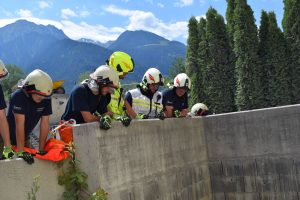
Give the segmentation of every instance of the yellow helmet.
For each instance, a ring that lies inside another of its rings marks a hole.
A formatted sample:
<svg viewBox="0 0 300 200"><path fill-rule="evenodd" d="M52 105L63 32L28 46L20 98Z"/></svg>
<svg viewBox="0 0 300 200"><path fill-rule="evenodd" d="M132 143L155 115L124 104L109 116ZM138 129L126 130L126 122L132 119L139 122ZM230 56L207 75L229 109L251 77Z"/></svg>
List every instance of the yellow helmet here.
<svg viewBox="0 0 300 200"><path fill-rule="evenodd" d="M26 90L27 93L32 94L36 94L47 97L52 95L53 85L53 83L51 77L46 73L41 70L38 69L33 71L29 74L28 75L23 82L22 87L22 88Z"/></svg>
<svg viewBox="0 0 300 200"><path fill-rule="evenodd" d="M117 51L118 52L114 52L107 61L107 64L112 67L115 71L117 71L119 76L121 76L125 73L133 72L134 70L134 62L130 55L127 55L129 54L123 52Z"/></svg>
<svg viewBox="0 0 300 200"><path fill-rule="evenodd" d="M9 74L8 71L5 66L3 62L2 61L1 59L0 61L0 78L4 78L5 77Z"/></svg>

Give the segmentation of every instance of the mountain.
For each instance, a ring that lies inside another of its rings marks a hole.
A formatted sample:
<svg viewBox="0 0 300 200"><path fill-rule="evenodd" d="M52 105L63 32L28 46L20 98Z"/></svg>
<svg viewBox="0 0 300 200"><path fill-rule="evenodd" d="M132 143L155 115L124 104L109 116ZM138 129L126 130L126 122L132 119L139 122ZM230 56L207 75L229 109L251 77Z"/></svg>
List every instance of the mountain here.
<svg viewBox="0 0 300 200"><path fill-rule="evenodd" d="M53 80L57 80L61 79L65 80L66 91L70 91L80 74L87 71L92 71L100 65L105 63L106 60L113 51L124 51L128 53L133 57L136 66L135 71L126 78L126 82L135 82L140 81L145 71L150 67L157 67L161 70L163 74L168 74L168 70L172 63L174 58L179 56L184 58L186 48L184 44L175 41L171 41L152 33L144 31L126 31L115 41L110 41L104 44L99 42L87 39L81 39L77 41L68 38L62 31L51 25L45 26L36 24L23 20L19 20L0 29L0 57L6 64L14 64L21 67L27 73L37 68L44 70L52 76Z"/></svg>
<svg viewBox="0 0 300 200"><path fill-rule="evenodd" d="M148 67L158 67L160 71L164 74L168 74L169 68L173 62L176 57L185 57L186 47L185 45L179 42L175 41L170 41L162 37L150 32L139 30L141 31L126 31L120 35L116 41L111 44L108 48L113 51L124 51L130 54L134 59L136 63L143 64L140 66L136 66L141 68L141 71L145 71Z"/></svg>
<svg viewBox="0 0 300 200"><path fill-rule="evenodd" d="M109 41L104 43L97 41L85 38L82 38L77 41L82 42L89 43L104 47L105 48L109 47L114 41Z"/></svg>
<svg viewBox="0 0 300 200"><path fill-rule="evenodd" d="M53 80L65 79L65 84L67 91L70 91L74 84L78 79L80 73L93 70L98 66L105 63L105 61L112 52L109 50L100 46L93 44L75 41L70 39L60 30L52 26L37 25L31 22L21 20L11 24L10 24L0 29L0 58L6 63L16 64L16 65L21 67L27 74L34 69L39 68L50 74Z"/></svg>

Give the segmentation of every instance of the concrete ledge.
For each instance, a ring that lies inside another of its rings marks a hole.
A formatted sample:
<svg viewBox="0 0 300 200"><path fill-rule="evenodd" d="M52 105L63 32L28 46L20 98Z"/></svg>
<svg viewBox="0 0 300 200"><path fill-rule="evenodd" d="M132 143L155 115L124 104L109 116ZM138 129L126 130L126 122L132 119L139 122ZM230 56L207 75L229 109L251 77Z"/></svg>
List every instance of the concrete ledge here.
<svg viewBox="0 0 300 200"><path fill-rule="evenodd" d="M40 176L40 180L39 182L40 188L37 194L37 199L50 200L58 200L62 199L62 195L64 191L64 188L58 185L58 179L57 181L58 174L58 170L56 164L46 161L42 161L35 159L35 163L33 165L29 165L22 160L10 160L0 161L0 200L27 200L27 193L31 191L32 186L34 177Z"/></svg>

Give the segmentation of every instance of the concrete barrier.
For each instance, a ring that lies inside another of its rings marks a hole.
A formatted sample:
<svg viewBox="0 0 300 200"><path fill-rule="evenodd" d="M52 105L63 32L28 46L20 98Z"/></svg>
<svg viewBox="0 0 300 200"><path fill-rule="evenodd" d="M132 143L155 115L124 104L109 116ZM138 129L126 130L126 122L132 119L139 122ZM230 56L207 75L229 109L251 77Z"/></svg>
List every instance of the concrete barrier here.
<svg viewBox="0 0 300 200"><path fill-rule="evenodd" d="M130 127L126 128L117 122L113 123L113 129L106 131L100 130L97 123L86 124L76 126L74 130L74 136L76 147L76 156L81 162L81 167L88 175L88 184L92 193L99 187L103 188L109 192L109 199L114 200L238 200L296 200L300 197L300 105L291 106L211 116L204 118L176 119L133 121ZM21 161L0 162L0 199L26 199L26 194L30 189L34 176L41 175L41 188L38 195L39 199L59 199L64 189L57 185L57 170L54 164L37 160L32 167Z"/></svg>
<svg viewBox="0 0 300 200"><path fill-rule="evenodd" d="M155 120L134 121L128 129L117 123L113 124L113 128L108 131L100 130L97 123L83 125L76 127L74 136L77 149L77 157L82 161L81 166L89 175L88 182L92 192L99 187L106 189L110 195L110 199L117 200L202 200L206 199L223 200L230 200L243 199L248 200L265 199L290 200L299 199L300 179L300 105L212 116L204 118Z"/></svg>
<svg viewBox="0 0 300 200"><path fill-rule="evenodd" d="M127 128L118 123L113 124L114 127L108 131L104 131L100 130L97 123L76 127L75 132L76 153L77 157L81 162L81 166L89 175L88 181L91 191L95 191L100 186L108 191L111 199L115 200L124 199L138 200L171 199L210 199L211 194L207 160L206 145L201 123L198 119L185 119L179 120L173 119L162 121L155 120L137 121L132 122L131 126Z"/></svg>
<svg viewBox="0 0 300 200"><path fill-rule="evenodd" d="M26 164L23 160L0 161L0 200L27 200L27 193L31 191L31 188L33 183L34 177L39 176L39 184L40 188L37 194L37 199L46 200L61 200L64 189L63 187L58 185L57 177L59 172L55 164L45 161L41 161L36 159L34 164L30 165Z"/></svg>

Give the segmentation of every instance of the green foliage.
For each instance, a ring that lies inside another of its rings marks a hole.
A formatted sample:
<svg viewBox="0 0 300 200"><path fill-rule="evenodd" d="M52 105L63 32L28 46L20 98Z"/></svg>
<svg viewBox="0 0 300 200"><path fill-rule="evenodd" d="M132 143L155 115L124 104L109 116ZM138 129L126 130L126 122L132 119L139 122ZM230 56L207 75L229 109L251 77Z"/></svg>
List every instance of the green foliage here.
<svg viewBox="0 0 300 200"><path fill-rule="evenodd" d="M101 188L99 189L94 193L92 194L88 200L108 200L108 193L104 190Z"/></svg>
<svg viewBox="0 0 300 200"><path fill-rule="evenodd" d="M264 78L261 67L259 64L258 53L258 46L257 29L251 7L247 4L246 0L236 0L236 5L234 12L234 51L237 58L235 66L236 66L237 90L236 103L240 111L241 110L253 109L263 107L264 100L264 96L262 88Z"/></svg>
<svg viewBox="0 0 300 200"><path fill-rule="evenodd" d="M291 82L290 78L291 74L290 73L291 69L287 62L289 58L288 53L287 44L283 34L280 28L278 27L276 17L274 12L267 13L263 11L262 15L260 31L260 44L259 53L262 65L265 71L265 77L268 77L264 86L264 93L266 97L266 106L277 106L286 105L291 103L291 95L290 88Z"/></svg>
<svg viewBox="0 0 300 200"><path fill-rule="evenodd" d="M189 34L188 41L187 54L186 71L189 76L191 79L192 84L191 95L191 103L192 103L196 102L198 98L199 88L198 78L199 72L198 57L199 37L198 22L196 18L195 17L191 17L189 21L188 28L188 36Z"/></svg>
<svg viewBox="0 0 300 200"><path fill-rule="evenodd" d="M83 194L84 193L89 195L89 200L107 200L108 193L103 189L102 188L98 189L95 193L91 194L87 192L88 188L87 179L88 177L86 173L79 168L80 161L79 163L79 161L75 159L75 150L74 145L73 143L66 146L66 149L70 152L71 158L68 162L67 170L64 170L64 165L66 161L58 162L57 166L62 169L58 177L58 181L59 185L63 185L65 187L65 191L63 194L63 199L66 200L84 200L85 198Z"/></svg>
<svg viewBox="0 0 300 200"><path fill-rule="evenodd" d="M35 178L34 176L33 186L32 184L31 191L27 193L27 200L37 200L37 192L38 192L40 188L39 183L40 176L36 176Z"/></svg>
<svg viewBox="0 0 300 200"><path fill-rule="evenodd" d="M169 77L170 79L174 79L175 78L177 74L181 73L185 73L186 72L185 65L185 59L181 57L176 57L178 58L175 58L172 64L172 65L169 70Z"/></svg>
<svg viewBox="0 0 300 200"><path fill-rule="evenodd" d="M206 22L206 30L207 54L206 63L207 61L206 69L203 74L205 82L204 83L207 100L205 103L209 106L210 110L215 113L220 113L233 111L235 108L233 85L234 84L233 79L234 74L232 73L231 66L229 63L230 48L227 36L225 23L223 17L217 13L216 9L210 8L206 15L207 24Z"/></svg>
<svg viewBox="0 0 300 200"><path fill-rule="evenodd" d="M9 76L2 81L1 82L2 88L5 96L7 99L9 95L13 92L16 87L17 84L19 80L24 78L25 76L25 75L21 68L15 65L10 65L9 63L6 67L9 73Z"/></svg>
<svg viewBox="0 0 300 200"><path fill-rule="evenodd" d="M79 75L77 83L78 84L85 80L90 78L90 73L92 72L87 72L89 71L85 72L84 72Z"/></svg>
<svg viewBox="0 0 300 200"><path fill-rule="evenodd" d="M299 17L300 9L300 0L284 0L284 17L283 22L284 34L287 41L289 52L289 56L290 54L288 65L290 66L291 72L290 71L291 77L291 84L290 89L292 93L292 103L299 103L300 101L300 86L299 88L300 82L300 58L299 54L300 50L300 15Z"/></svg>
<svg viewBox="0 0 300 200"><path fill-rule="evenodd" d="M79 163L80 162L75 159L75 152L76 151L72 150L70 152L72 156L72 158L68 163L68 167L66 172L62 167L62 170L58 177L58 181L59 185L64 185L65 189L65 191L63 195L64 200L83 200L84 198L82 194L83 191L87 190L88 186L87 181L87 174L79 169ZM59 165L62 166L62 164Z"/></svg>

